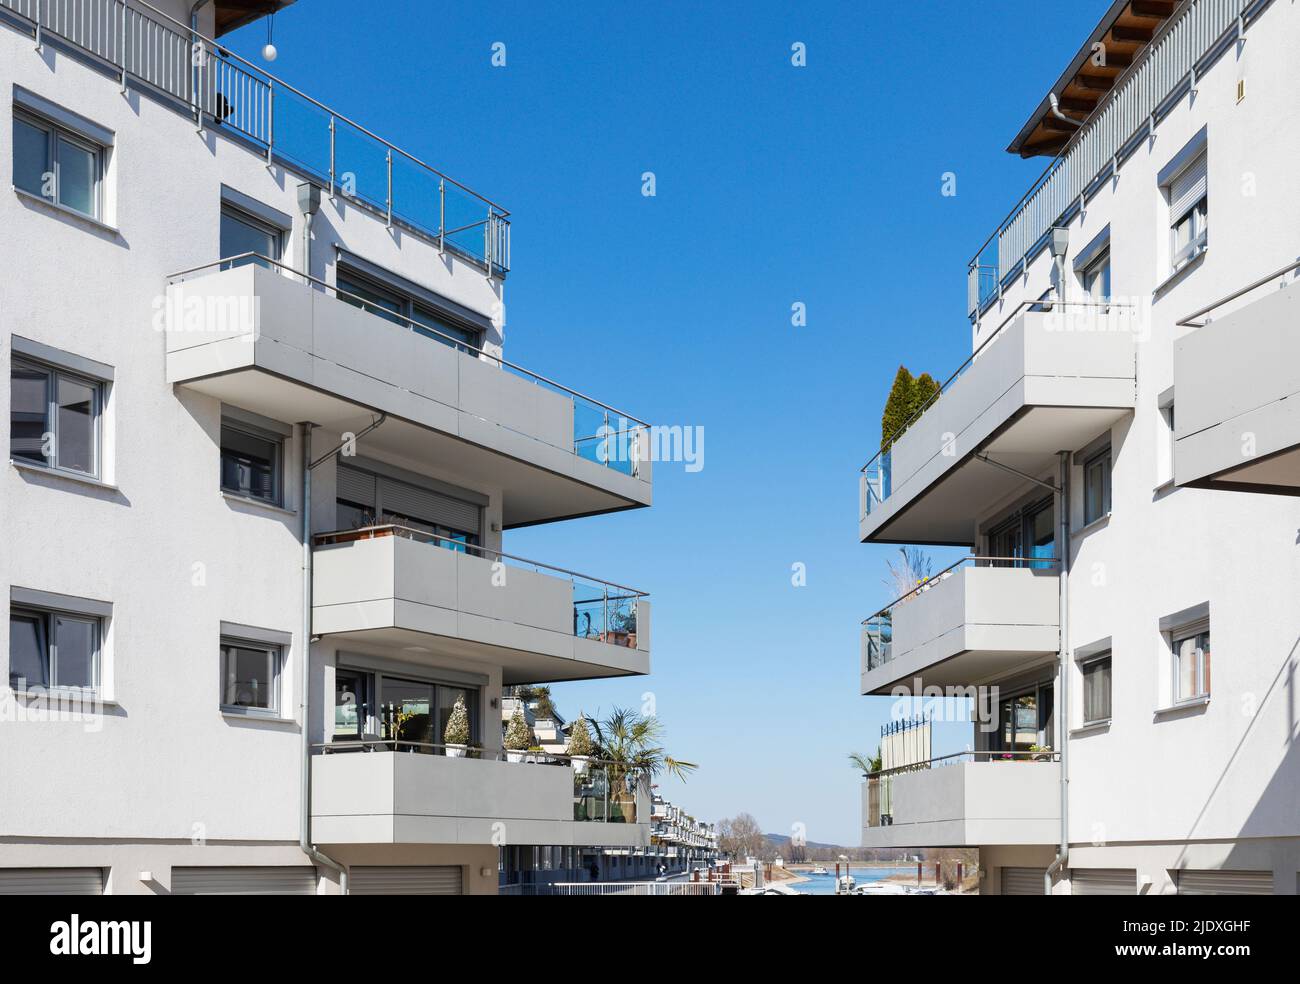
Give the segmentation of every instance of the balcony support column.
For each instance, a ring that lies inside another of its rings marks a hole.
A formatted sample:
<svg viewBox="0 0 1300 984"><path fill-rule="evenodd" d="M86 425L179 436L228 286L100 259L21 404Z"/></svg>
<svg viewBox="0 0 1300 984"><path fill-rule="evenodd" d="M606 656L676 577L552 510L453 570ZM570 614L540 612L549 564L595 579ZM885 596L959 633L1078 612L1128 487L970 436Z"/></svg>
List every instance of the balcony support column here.
<svg viewBox="0 0 1300 984"><path fill-rule="evenodd" d="M1044 875L1045 894L1052 895L1052 877L1055 872L1065 869L1068 864L1069 846L1068 784L1069 724L1071 711L1069 682L1070 676L1068 633L1068 577L1070 566L1070 501L1069 497L1070 451L1059 451L1059 478L1055 496L1059 527L1059 644L1058 661L1059 691L1056 702L1056 725L1060 775L1060 843L1057 855Z"/></svg>

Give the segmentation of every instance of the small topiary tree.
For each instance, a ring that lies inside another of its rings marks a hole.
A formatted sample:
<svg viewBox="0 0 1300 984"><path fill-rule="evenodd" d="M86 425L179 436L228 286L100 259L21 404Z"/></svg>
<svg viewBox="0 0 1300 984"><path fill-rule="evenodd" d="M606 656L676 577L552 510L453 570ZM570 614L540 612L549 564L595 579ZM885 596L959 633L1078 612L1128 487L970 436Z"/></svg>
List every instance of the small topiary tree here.
<svg viewBox="0 0 1300 984"><path fill-rule="evenodd" d="M595 745L591 737L585 716L580 716L574 723L571 729L566 753L570 756L589 757L595 755Z"/></svg>
<svg viewBox="0 0 1300 984"><path fill-rule="evenodd" d="M940 391L940 386L928 372L914 378L906 367L900 365L886 402L882 417L882 450L887 449L893 439L901 435L900 431L912 422L914 416L925 407Z"/></svg>
<svg viewBox="0 0 1300 984"><path fill-rule="evenodd" d="M531 728L528 726L521 710L516 709L509 722L504 739L504 747L511 751L526 751L534 744L534 738Z"/></svg>
<svg viewBox="0 0 1300 984"><path fill-rule="evenodd" d="M470 738L470 722L463 695L458 695L443 735L444 743L450 745L468 745Z"/></svg>

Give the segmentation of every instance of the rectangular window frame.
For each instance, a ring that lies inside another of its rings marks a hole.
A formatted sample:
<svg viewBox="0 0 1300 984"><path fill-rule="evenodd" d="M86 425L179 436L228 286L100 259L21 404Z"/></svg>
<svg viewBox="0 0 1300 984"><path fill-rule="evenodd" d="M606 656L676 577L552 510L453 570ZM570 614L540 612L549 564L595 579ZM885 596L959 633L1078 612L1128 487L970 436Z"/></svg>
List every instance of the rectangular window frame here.
<svg viewBox="0 0 1300 984"><path fill-rule="evenodd" d="M1204 702L1210 698L1212 681L1211 669L1212 661L1212 647L1210 643L1210 623L1208 619L1202 619L1173 628L1165 633L1170 658L1171 706L1177 707ZM1179 653L1182 642L1193 641L1196 646L1194 652L1196 676L1193 693L1180 696L1181 679ZM1205 644L1201 645L1202 636Z"/></svg>
<svg viewBox="0 0 1300 984"><path fill-rule="evenodd" d="M1083 476L1083 517L1085 526L1098 522L1111 514L1112 503L1113 461L1111 445L1107 445L1091 453L1085 458L1082 466ZM1091 514L1090 509L1093 468L1099 464L1103 467L1102 490L1099 513Z"/></svg>
<svg viewBox="0 0 1300 984"><path fill-rule="evenodd" d="M46 158L53 180L51 195L47 196L42 192L16 186L22 190L52 204L101 223L105 221L104 188L107 147L57 123L25 109L15 106L12 119L44 132L47 142ZM86 212L63 201L60 150L61 140L93 155L94 161L93 170L92 211Z"/></svg>
<svg viewBox="0 0 1300 984"><path fill-rule="evenodd" d="M1170 232L1171 271L1176 272L1184 268L1204 252L1208 245L1208 195L1202 197L1189 209L1176 218L1171 216ZM1181 247L1177 246L1180 231L1185 224L1188 228L1187 243Z"/></svg>
<svg viewBox="0 0 1300 984"><path fill-rule="evenodd" d="M287 230L253 214L228 200L222 199L219 222L229 218L268 236L271 243L271 251L274 255L267 257L274 264L280 263L283 258L285 236ZM255 257L247 257L241 260L221 263L221 269L226 270L249 264L254 264L265 267L267 264Z"/></svg>
<svg viewBox="0 0 1300 984"><path fill-rule="evenodd" d="M1113 652L1108 649L1077 660L1081 678L1082 716L1083 727L1091 727L1107 723L1111 720L1113 709ZM1105 663L1110 682L1105 713L1089 715L1087 683L1087 673Z"/></svg>
<svg viewBox="0 0 1300 984"><path fill-rule="evenodd" d="M223 634L219 643L219 667L220 677L219 708L222 714L259 718L278 719L282 717L283 695L283 681L285 666L285 645ZM273 673L271 706L266 708L229 704L225 701L229 651L233 648L249 649L270 654Z"/></svg>
<svg viewBox="0 0 1300 984"><path fill-rule="evenodd" d="M283 509L284 493L285 436L223 413L220 426L221 430L218 441L219 463L219 485L223 494ZM274 459L272 463L272 495L266 498L238 488L227 486L224 481L226 450L225 433L228 429L249 437L270 443L274 446Z"/></svg>
<svg viewBox="0 0 1300 984"><path fill-rule="evenodd" d="M1081 280L1084 292L1094 304L1108 304L1111 299L1111 256L1109 246L1101 249L1097 256L1081 271ZM1094 289L1099 282L1103 285L1100 291Z"/></svg>
<svg viewBox="0 0 1300 984"><path fill-rule="evenodd" d="M431 711L437 725L436 717L441 709L443 690L468 692L467 709L470 721L470 747L481 747L485 728L482 707L486 684L482 682L458 682L434 668L422 673L418 670L379 669L356 662L354 657L338 663L334 673L360 677L366 692L367 713L359 721L360 738L389 742L393 740L388 731L390 712L385 686L388 681L431 687L432 696ZM334 702L331 714L331 740L345 744L358 741L358 737L338 734L333 731L338 706ZM435 733L433 745L443 746L443 734ZM337 685L331 695L332 702L337 698ZM436 754L444 754L444 749L438 748Z"/></svg>
<svg viewBox="0 0 1300 984"><path fill-rule="evenodd" d="M45 649L44 658L49 685L38 684L35 690L27 681L22 688L17 687L11 675L9 682L10 689L16 692L27 693L43 692L47 694L99 698L103 689L103 651L105 631L103 618L82 612L40 607L22 604L10 604L10 621L16 617L39 619L43 628ZM91 672L91 683L71 685L59 682L58 649L58 624L60 619L89 625L92 630L92 644L90 656Z"/></svg>
<svg viewBox="0 0 1300 984"><path fill-rule="evenodd" d="M422 300L399 285L382 279L340 261L335 270L335 288L345 294L353 294L367 303L361 305L351 298L340 295L340 299L386 319L411 328L419 333L468 355L477 355L483 344L483 331ZM397 309L389 312L381 302L387 301ZM437 326L423 324L422 319L437 322ZM465 337L461 338L447 332L462 332ZM375 299L367 298L366 294L374 295Z"/></svg>
<svg viewBox="0 0 1300 984"><path fill-rule="evenodd" d="M46 377L45 415L43 435L52 435L54 442L54 461L43 456L41 461L25 456L17 457L22 464L65 474L102 480L103 419L106 400L106 383L102 380L28 357L15 354L11 360L11 393L13 370L18 368L44 373ZM91 467L90 471L64 465L59 461L61 442L59 431L58 388L61 378L89 387L93 393ZM10 409L12 436L12 401ZM11 446L11 459L15 458Z"/></svg>

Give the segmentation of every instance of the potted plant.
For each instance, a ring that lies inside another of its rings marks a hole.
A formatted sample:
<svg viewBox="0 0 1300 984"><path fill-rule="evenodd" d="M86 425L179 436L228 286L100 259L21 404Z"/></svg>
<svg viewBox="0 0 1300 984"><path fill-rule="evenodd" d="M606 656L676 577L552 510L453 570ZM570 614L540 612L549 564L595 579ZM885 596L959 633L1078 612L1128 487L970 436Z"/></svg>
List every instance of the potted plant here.
<svg viewBox="0 0 1300 984"><path fill-rule="evenodd" d="M574 773L581 776L586 773L595 751L595 746L584 716L580 715L572 726L566 751L569 756Z"/></svg>
<svg viewBox="0 0 1300 984"><path fill-rule="evenodd" d="M524 762L528 749L534 744L534 737L523 716L522 709L517 708L509 721L504 738L507 762Z"/></svg>
<svg viewBox="0 0 1300 984"><path fill-rule="evenodd" d="M467 751L470 737L470 722L463 695L458 695L449 718L443 735L446 755L453 758L464 757Z"/></svg>

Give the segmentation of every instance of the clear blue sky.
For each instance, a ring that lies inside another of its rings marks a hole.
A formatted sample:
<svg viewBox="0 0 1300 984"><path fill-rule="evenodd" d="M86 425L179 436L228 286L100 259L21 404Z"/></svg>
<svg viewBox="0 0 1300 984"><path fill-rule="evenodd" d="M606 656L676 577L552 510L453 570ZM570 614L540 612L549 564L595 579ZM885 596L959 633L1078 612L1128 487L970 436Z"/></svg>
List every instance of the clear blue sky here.
<svg viewBox="0 0 1300 984"><path fill-rule="evenodd" d="M653 598L653 674L647 678L560 685L554 689L562 712L601 711L654 694L674 755L702 763L686 785L665 780L664 793L706 819L751 811L766 831L784 833L801 821L811 841L859 842L861 781L844 760L849 750L874 751L891 699L858 696L858 622L891 598L882 580L892 548L857 544L857 472L879 439L880 410L898 364L944 378L969 354L965 262L1042 169L1002 150L1104 11L1106 2L990 2L659 4L352 2L302 0L275 18L276 73L513 210L513 268L507 283L507 354L514 360L654 423L704 427L704 471L657 465L654 508L508 533L506 550L642 588ZM231 36L233 48L254 60L267 35L262 24ZM951 723L938 731L941 751L964 747L968 730ZM807 44L807 68L790 65L792 43ZM656 173L657 197L641 196L642 172ZM941 175L957 174L957 197L941 197ZM807 304L807 327L791 326L791 304ZM807 587L791 586L791 564L807 566ZM506 67L489 62L494 42L506 44Z"/></svg>

